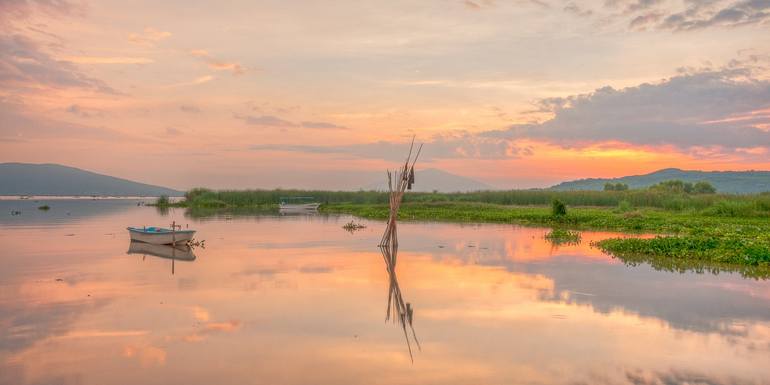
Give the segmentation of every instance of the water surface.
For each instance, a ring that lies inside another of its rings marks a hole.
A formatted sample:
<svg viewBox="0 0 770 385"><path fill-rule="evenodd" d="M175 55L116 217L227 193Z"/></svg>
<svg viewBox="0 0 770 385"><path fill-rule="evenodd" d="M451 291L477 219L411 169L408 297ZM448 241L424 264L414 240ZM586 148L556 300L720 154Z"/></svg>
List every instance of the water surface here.
<svg viewBox="0 0 770 385"><path fill-rule="evenodd" d="M400 223L396 275L403 298L414 308L414 329L421 345L412 363L401 327L385 320L391 278L377 246L384 223L358 220L368 228L351 234L340 228L352 218L345 216L220 215L198 219L177 208L161 214L151 207L137 206L138 199L39 201L0 200L0 384L311 384L770 384L770 284L731 273L710 274L659 272L647 265L627 266L591 247L589 242L618 234L584 232L581 244L555 246L543 239L546 229L511 226L420 223ZM173 221L195 228L207 247L193 250L194 260L161 258L150 254L130 254L126 226L166 225ZM35 209L44 203L52 207L48 212Z"/></svg>

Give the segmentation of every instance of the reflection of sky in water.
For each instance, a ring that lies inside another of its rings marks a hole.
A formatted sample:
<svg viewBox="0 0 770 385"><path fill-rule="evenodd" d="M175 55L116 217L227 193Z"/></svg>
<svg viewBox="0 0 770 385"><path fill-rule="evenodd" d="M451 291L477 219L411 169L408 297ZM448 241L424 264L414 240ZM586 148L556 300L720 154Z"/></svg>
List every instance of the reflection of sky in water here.
<svg viewBox="0 0 770 385"><path fill-rule="evenodd" d="M500 225L400 224L397 275L405 298L415 306L415 327L423 347L410 365L401 329L384 324L389 280L377 244L383 224L364 221L369 227L352 235L341 228L349 217L228 217L204 220L191 219L176 209L161 217L152 207L137 207L135 201L49 202L53 210L8 218L12 202L0 201L0 263L0 384L47 383L75 384L172 383L200 384L299 383L561 383L664 384L674 383L755 384L770 378L770 283L744 279L735 274L706 275L659 272L647 266L628 267L588 246L608 234L584 232L582 244L555 248L541 238L545 230ZM168 259L129 254L126 225L167 224L173 220L196 227L208 247L195 250L196 261L176 261L174 276Z"/></svg>

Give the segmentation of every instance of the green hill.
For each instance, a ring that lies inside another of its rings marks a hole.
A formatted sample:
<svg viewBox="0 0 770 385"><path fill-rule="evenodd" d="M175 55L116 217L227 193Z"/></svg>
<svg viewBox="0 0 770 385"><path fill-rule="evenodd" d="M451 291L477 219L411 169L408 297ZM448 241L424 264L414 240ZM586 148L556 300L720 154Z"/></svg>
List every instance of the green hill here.
<svg viewBox="0 0 770 385"><path fill-rule="evenodd" d="M162 195L175 196L182 196L182 192L168 188L141 183L91 172L71 167L55 164L1 163L0 168L0 195L56 195L60 196L83 195L110 196L158 196Z"/></svg>
<svg viewBox="0 0 770 385"><path fill-rule="evenodd" d="M663 181L676 179L688 182L708 181L716 188L718 192L746 194L770 191L770 171L695 171L671 168L659 170L645 175L628 176L617 178L592 178L563 182L550 188L557 191L578 190L603 190L605 183L625 183L632 189L645 188Z"/></svg>

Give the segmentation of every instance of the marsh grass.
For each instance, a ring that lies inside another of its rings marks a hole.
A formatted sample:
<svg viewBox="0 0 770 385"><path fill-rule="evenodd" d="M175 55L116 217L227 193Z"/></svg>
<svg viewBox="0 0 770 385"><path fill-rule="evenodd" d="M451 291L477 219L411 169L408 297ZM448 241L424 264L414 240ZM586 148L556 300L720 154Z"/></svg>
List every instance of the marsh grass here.
<svg viewBox="0 0 770 385"><path fill-rule="evenodd" d="M621 210L628 208L655 208L673 211L698 211L711 209L714 216L738 211L740 216L755 216L770 215L770 194L748 195L720 194L691 194L653 190L594 191L509 190L511 191L484 191L463 193L411 192L403 197L403 203L481 203L508 206L546 206L557 200L570 207L584 206L617 208ZM169 204L177 206L218 208L260 206L277 206L281 197L312 196L318 202L325 204L388 204L388 192L368 191L334 191L279 189L273 190L225 190L217 191L201 188L197 188L186 192L184 202Z"/></svg>

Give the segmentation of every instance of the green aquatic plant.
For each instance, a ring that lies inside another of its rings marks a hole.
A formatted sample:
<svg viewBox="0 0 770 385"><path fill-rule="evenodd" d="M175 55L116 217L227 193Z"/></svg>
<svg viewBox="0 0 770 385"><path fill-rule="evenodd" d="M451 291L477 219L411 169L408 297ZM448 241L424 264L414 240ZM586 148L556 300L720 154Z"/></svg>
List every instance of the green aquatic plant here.
<svg viewBox="0 0 770 385"><path fill-rule="evenodd" d="M366 226L355 222L351 221L342 226L345 230L351 233L366 228Z"/></svg>
<svg viewBox="0 0 770 385"><path fill-rule="evenodd" d="M46 211L50 210L50 206L48 205L42 205L38 207L38 210L45 211Z"/></svg>

